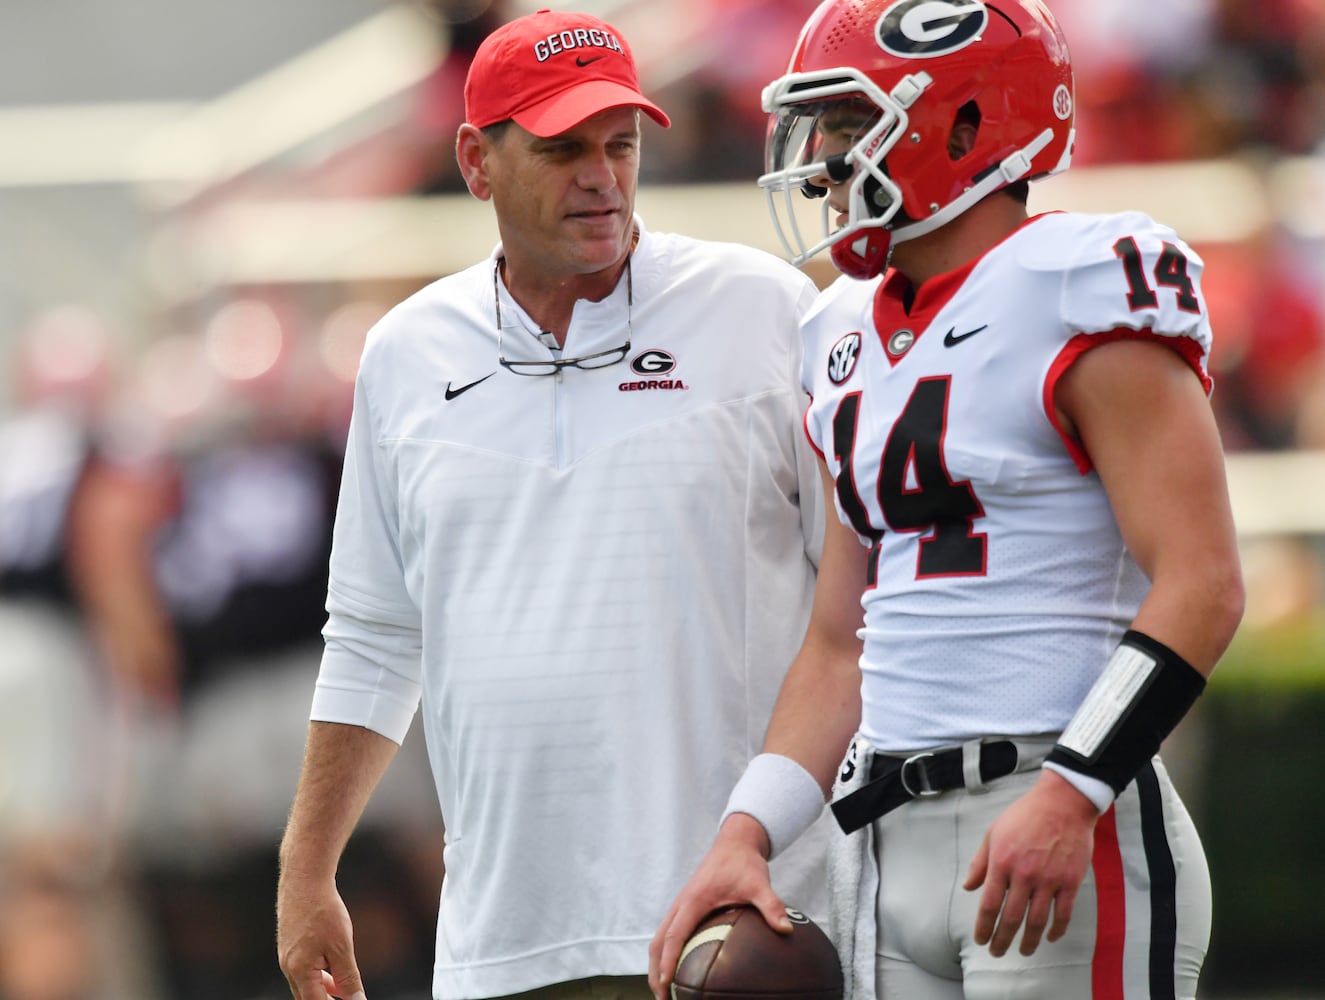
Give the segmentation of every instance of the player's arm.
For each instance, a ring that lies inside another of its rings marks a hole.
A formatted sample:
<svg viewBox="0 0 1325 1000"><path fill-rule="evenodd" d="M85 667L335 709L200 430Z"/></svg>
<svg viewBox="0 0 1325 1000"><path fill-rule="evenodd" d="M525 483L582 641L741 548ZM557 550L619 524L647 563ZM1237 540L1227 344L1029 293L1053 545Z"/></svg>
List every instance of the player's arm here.
<svg viewBox="0 0 1325 1000"><path fill-rule="evenodd" d="M673 903L650 946L650 984L658 998L666 997L682 946L701 919L717 907L752 902L775 929L791 930L783 905L770 886L768 859L808 826L823 807L848 744L860 724L860 598L865 582L867 552L853 532L838 521L831 500L825 503L825 536L812 611L805 638L784 680L761 753L733 792L732 802L709 853ZM771 768L772 786L757 779L761 760ZM832 496L833 480L821 465L825 499Z"/></svg>
<svg viewBox="0 0 1325 1000"><path fill-rule="evenodd" d="M1091 457L1107 493L1127 547L1153 585L1132 626L1177 651L1200 675L1208 677L1230 642L1241 619L1244 593L1220 436L1204 388L1187 363L1164 343L1129 339L1089 351L1065 374L1057 394L1060 408Z"/></svg>
<svg viewBox="0 0 1325 1000"><path fill-rule="evenodd" d="M818 573L811 617L803 643L783 682L762 751L795 759L816 781L827 800L847 748L861 723L860 670L862 613L861 596L866 583L869 553L852 529L840 522L832 501L834 483L822 465L825 515L824 552Z"/></svg>
<svg viewBox="0 0 1325 1000"><path fill-rule="evenodd" d="M1242 614L1243 590L1219 434L1201 382L1178 353L1160 342L1127 339L1092 349L1075 362L1059 384L1055 396L1061 423L1081 440L1100 477L1129 550L1152 584L1132 627L1159 650L1152 683L1133 705L1129 721L1103 755L1110 764L1092 779L1088 766L1083 772L1110 799L1116 783L1126 783L1129 757L1140 767L1197 695L1233 635ZM1034 787L995 821L972 865L966 888L983 887L975 938L997 956L1007 950L1025 918L1021 953L1033 953L1046 927L1050 941L1062 936L1091 856L1094 824L1100 808L1060 774L1046 769Z"/></svg>
<svg viewBox="0 0 1325 1000"><path fill-rule="evenodd" d="M277 945L280 964L296 1000L325 1000L329 996L360 1000L365 995L353 951L350 917L336 888L335 875L341 854L373 791L397 751L397 743L364 727L315 721L310 725L300 780L280 850L280 873L277 896Z"/></svg>

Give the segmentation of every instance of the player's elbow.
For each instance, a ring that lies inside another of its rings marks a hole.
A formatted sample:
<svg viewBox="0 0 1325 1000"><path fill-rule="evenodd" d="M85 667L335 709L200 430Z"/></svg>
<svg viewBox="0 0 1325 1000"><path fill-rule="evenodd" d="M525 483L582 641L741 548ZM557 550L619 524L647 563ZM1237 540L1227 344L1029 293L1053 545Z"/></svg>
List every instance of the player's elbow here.
<svg viewBox="0 0 1325 1000"><path fill-rule="evenodd" d="M1223 649L1230 643L1243 618L1246 604L1246 592L1239 561L1234 557L1218 567L1207 582L1209 587L1207 623L1213 635Z"/></svg>
<svg viewBox="0 0 1325 1000"><path fill-rule="evenodd" d="M1211 668L1232 641L1244 614L1246 597L1240 563L1238 556L1234 553L1227 557L1206 560L1199 573L1188 578L1193 585L1189 588L1188 609L1192 621L1200 623L1201 643L1205 648L1203 658Z"/></svg>

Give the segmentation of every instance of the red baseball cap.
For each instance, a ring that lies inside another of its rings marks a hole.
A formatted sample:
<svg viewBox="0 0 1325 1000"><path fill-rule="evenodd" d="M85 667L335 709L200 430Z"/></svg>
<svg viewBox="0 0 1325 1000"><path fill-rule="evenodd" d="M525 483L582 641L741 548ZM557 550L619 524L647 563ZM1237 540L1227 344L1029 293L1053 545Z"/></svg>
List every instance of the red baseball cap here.
<svg viewBox="0 0 1325 1000"><path fill-rule="evenodd" d="M671 125L668 115L642 95L632 54L617 30L588 14L540 10L507 23L490 34L477 49L468 72L464 91L467 123L480 128L510 119L537 136L548 137L567 131L593 115L613 107L638 107L665 128Z"/></svg>

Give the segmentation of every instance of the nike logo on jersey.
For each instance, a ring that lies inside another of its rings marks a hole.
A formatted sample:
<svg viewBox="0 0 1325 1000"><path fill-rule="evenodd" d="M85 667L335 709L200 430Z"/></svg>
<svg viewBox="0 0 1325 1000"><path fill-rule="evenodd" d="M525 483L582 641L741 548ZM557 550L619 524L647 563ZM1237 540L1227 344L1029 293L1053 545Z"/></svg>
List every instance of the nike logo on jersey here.
<svg viewBox="0 0 1325 1000"><path fill-rule="evenodd" d="M945 347L953 347L969 338L974 336L987 329L987 324L980 327L961 334L957 334L954 327L949 330L945 336L943 342Z"/></svg>
<svg viewBox="0 0 1325 1000"><path fill-rule="evenodd" d="M605 57L602 56L598 56L589 58L577 57L575 61L577 66L583 68Z"/></svg>
<svg viewBox="0 0 1325 1000"><path fill-rule="evenodd" d="M493 372L488 375L473 382L452 389L452 383L448 382L445 392L445 399L449 401L459 396L470 389L480 384L490 378L497 373Z"/></svg>

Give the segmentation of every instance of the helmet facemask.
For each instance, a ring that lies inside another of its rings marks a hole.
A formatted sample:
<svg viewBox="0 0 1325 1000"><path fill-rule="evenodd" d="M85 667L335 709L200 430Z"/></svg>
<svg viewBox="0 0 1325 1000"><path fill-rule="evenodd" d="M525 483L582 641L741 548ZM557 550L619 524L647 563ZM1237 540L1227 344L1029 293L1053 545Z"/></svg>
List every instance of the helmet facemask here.
<svg viewBox="0 0 1325 1000"><path fill-rule="evenodd" d="M766 172L757 181L766 194L776 233L793 264L802 264L829 247L840 270L858 278L881 272L892 238L888 228L902 208L902 193L889 175L883 160L908 129L908 108L931 81L925 72L906 77L889 95L857 70L847 69L785 76L764 89L763 108L771 115L766 146ZM849 180L845 218L838 226L823 180L841 183ZM805 198L820 202L809 206Z"/></svg>

